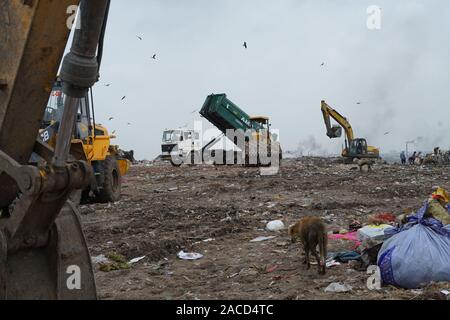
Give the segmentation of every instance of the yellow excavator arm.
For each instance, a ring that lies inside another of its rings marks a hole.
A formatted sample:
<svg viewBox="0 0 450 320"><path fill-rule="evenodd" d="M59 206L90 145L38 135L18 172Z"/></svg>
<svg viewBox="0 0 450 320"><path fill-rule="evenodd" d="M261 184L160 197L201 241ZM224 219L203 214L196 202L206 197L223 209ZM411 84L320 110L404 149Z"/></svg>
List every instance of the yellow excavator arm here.
<svg viewBox="0 0 450 320"><path fill-rule="evenodd" d="M67 199L73 190L86 188L93 176L92 168L84 161L69 161L68 156L79 99L83 97L88 89L97 81L102 49L102 43L110 0L0 0L0 7L0 299L95 299L97 295L91 261L77 210ZM80 27L76 29L71 50L66 56L62 65L61 76L65 83L63 90L67 97L59 129L58 140L54 148L37 140L39 129L56 74L61 62L70 32L68 8L80 4Z"/></svg>
<svg viewBox="0 0 450 320"><path fill-rule="evenodd" d="M323 115L327 131L327 135L331 138L337 138L341 136L340 131L337 127L332 127L331 124L330 118L333 118L345 131L348 142L354 140L354 135L353 130L350 124L347 119L338 112L332 108L323 100L321 103L321 108Z"/></svg>

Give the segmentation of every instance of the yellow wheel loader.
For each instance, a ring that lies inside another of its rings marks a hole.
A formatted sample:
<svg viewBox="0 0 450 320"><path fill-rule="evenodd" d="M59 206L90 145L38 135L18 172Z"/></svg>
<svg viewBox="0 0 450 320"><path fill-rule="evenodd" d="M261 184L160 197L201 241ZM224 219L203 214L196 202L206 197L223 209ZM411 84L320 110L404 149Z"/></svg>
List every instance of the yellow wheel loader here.
<svg viewBox="0 0 450 320"><path fill-rule="evenodd" d="M89 187L82 191L76 191L71 195L71 199L77 204L81 199L86 200L93 194L95 203L114 202L120 200L122 177L128 172L131 162L124 158L117 145L111 145L111 139L116 137L109 134L107 129L103 125L95 123L95 115L92 90L91 88L84 98L80 99L73 135L71 142L70 153L74 160L85 161L92 166L94 172L94 176ZM62 83L59 78L55 83L47 106L39 136L40 140L52 147L56 145L58 134L58 130L64 109L64 104L65 96L62 90Z"/></svg>

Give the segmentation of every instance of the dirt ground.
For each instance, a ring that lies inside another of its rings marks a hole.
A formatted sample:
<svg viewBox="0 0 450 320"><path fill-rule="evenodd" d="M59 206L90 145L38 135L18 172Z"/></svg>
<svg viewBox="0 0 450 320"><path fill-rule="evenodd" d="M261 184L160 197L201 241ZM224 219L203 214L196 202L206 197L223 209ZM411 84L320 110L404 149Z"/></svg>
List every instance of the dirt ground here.
<svg viewBox="0 0 450 320"><path fill-rule="evenodd" d="M342 165L338 159L312 158L283 160L281 172L274 176L261 176L258 169L235 166L183 166L177 169L168 164L136 165L123 180L122 200L114 204L93 204L81 206L82 219L92 256L117 252L129 259L145 256L143 260L132 265L131 269L103 272L95 265L98 291L100 299L357 299L431 299L440 289L433 287L423 290L405 290L387 287L377 291L368 290L366 284L368 276L365 271L357 271L345 264L328 268L326 276L319 276L314 265L309 271L302 263L302 252L300 244L291 244L286 232L272 233L264 230L267 222L281 218L287 226L303 216L312 215L322 217L330 230L344 228L354 219L365 222L369 214L389 212L397 215L419 209L435 186L450 187L448 167L429 167L390 165L376 165L371 173L362 174L352 165ZM340 282L353 286L353 291L345 293L325 293L324 289L332 282ZM353 248L353 243L345 240L329 240L328 252ZM204 258L194 261L180 260L176 254L181 250L202 253ZM277 236L273 239L262 242L249 242L259 236ZM450 285L444 284L442 288L449 289Z"/></svg>

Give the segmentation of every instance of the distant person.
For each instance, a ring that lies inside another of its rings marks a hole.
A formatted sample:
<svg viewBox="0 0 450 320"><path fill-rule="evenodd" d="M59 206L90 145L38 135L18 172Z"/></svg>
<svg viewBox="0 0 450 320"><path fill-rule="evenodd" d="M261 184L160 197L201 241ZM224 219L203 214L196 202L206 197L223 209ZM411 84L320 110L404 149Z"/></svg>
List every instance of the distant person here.
<svg viewBox="0 0 450 320"><path fill-rule="evenodd" d="M417 153L416 150L411 157L410 156L408 160L410 165L414 165Z"/></svg>
<svg viewBox="0 0 450 320"><path fill-rule="evenodd" d="M423 163L423 156L422 152L419 152L416 157L414 163L414 164L418 165L422 165Z"/></svg>
<svg viewBox="0 0 450 320"><path fill-rule="evenodd" d="M400 155L400 157L402 165L405 165L407 160L406 158L406 154L405 151L402 151Z"/></svg>

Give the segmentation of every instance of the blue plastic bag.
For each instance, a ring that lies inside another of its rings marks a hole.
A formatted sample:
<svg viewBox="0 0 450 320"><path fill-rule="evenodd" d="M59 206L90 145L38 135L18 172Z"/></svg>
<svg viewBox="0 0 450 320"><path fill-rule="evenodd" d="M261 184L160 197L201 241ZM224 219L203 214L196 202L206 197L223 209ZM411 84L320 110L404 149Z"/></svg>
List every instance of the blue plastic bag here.
<svg viewBox="0 0 450 320"><path fill-rule="evenodd" d="M429 205L425 204L416 215L410 218L408 223L402 229L397 229L395 234L392 237L385 241L378 255L378 265L380 269L383 284L388 284L403 288L412 289L423 287L431 282L450 281L450 225L444 227L440 221L432 218L423 218ZM389 233L393 233L391 229Z"/></svg>

